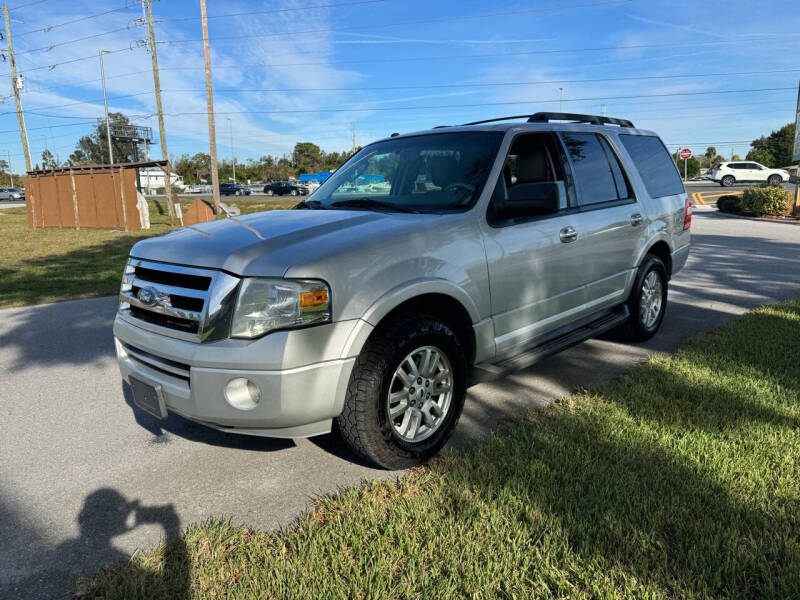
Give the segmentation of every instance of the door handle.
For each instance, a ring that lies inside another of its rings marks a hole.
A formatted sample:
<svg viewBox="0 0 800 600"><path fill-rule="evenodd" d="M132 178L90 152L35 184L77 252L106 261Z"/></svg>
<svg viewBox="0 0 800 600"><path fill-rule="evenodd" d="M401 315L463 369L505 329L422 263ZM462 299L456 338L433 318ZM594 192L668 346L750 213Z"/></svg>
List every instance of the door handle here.
<svg viewBox="0 0 800 600"><path fill-rule="evenodd" d="M560 239L562 243L569 243L575 241L578 237L578 233L571 225L560 230Z"/></svg>
<svg viewBox="0 0 800 600"><path fill-rule="evenodd" d="M643 219L643 218L642 214L638 213L636 213L630 216L630 223L632 226L636 226L642 223Z"/></svg>

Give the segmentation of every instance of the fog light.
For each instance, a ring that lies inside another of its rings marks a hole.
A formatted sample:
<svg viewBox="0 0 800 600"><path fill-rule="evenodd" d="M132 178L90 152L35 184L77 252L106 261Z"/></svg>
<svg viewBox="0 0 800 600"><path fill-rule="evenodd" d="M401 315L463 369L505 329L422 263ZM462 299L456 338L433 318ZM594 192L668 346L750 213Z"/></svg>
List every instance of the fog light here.
<svg viewBox="0 0 800 600"><path fill-rule="evenodd" d="M244 378L236 378L229 381L226 386L224 394L227 402L236 409L243 410L252 410L257 406L261 398L261 392L257 385L248 379Z"/></svg>

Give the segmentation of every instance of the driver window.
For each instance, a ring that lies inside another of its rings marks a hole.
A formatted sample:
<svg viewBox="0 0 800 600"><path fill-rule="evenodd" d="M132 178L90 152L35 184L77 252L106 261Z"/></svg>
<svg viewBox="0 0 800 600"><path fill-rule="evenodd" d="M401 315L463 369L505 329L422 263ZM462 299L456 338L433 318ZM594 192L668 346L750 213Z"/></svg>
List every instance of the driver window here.
<svg viewBox="0 0 800 600"><path fill-rule="evenodd" d="M511 191L515 186L532 183L554 182L558 184L559 192L559 209L567 209L567 197L563 170L560 163L553 159L552 145L547 142L552 138L547 134L526 134L516 138L510 150L504 167L503 174L507 190Z"/></svg>

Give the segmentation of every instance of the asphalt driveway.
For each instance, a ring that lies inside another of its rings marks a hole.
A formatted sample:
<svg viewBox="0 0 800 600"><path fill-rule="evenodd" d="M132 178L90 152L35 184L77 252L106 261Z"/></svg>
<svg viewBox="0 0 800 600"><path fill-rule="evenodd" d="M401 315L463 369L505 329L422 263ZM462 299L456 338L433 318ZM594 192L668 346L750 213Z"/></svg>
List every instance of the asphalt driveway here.
<svg viewBox="0 0 800 600"><path fill-rule="evenodd" d="M109 561L124 558L137 548L147 547L193 523L218 515L259 528L286 527L317 496L368 478L397 476L359 463L334 436L294 442L223 434L172 416L161 423L133 408L129 392L121 384L114 358L111 329L116 303L112 297L0 311L0 598L51 598L64 596L69 576L88 573ZM693 249L688 267L673 280L667 316L660 335L644 345L633 346L595 339L503 380L472 388L453 445L467 445L514 411L551 402L581 386L608 380L654 351L671 351L687 338L758 305L800 295L800 227L738 219L700 210L695 214Z"/></svg>

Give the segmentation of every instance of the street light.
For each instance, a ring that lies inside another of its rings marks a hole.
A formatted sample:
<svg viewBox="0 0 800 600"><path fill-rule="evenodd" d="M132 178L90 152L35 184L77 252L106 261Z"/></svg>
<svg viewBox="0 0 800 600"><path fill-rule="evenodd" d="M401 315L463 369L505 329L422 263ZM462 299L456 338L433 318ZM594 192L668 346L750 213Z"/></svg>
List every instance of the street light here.
<svg viewBox="0 0 800 600"><path fill-rule="evenodd" d="M559 112L563 112L563 87L559 87L560 94L559 105Z"/></svg>
<svg viewBox="0 0 800 600"><path fill-rule="evenodd" d="M105 79L104 75L103 58L103 53L110 53L110 51L100 50L99 55L100 66L102 86L107 135L108 150L109 156L109 164L114 164L110 129L108 107L106 93Z"/></svg>
<svg viewBox="0 0 800 600"><path fill-rule="evenodd" d="M229 128L231 147L232 156L233 164L233 180L236 184L236 160L233 139L232 126L232 122L230 117L226 117L229 123Z"/></svg>

